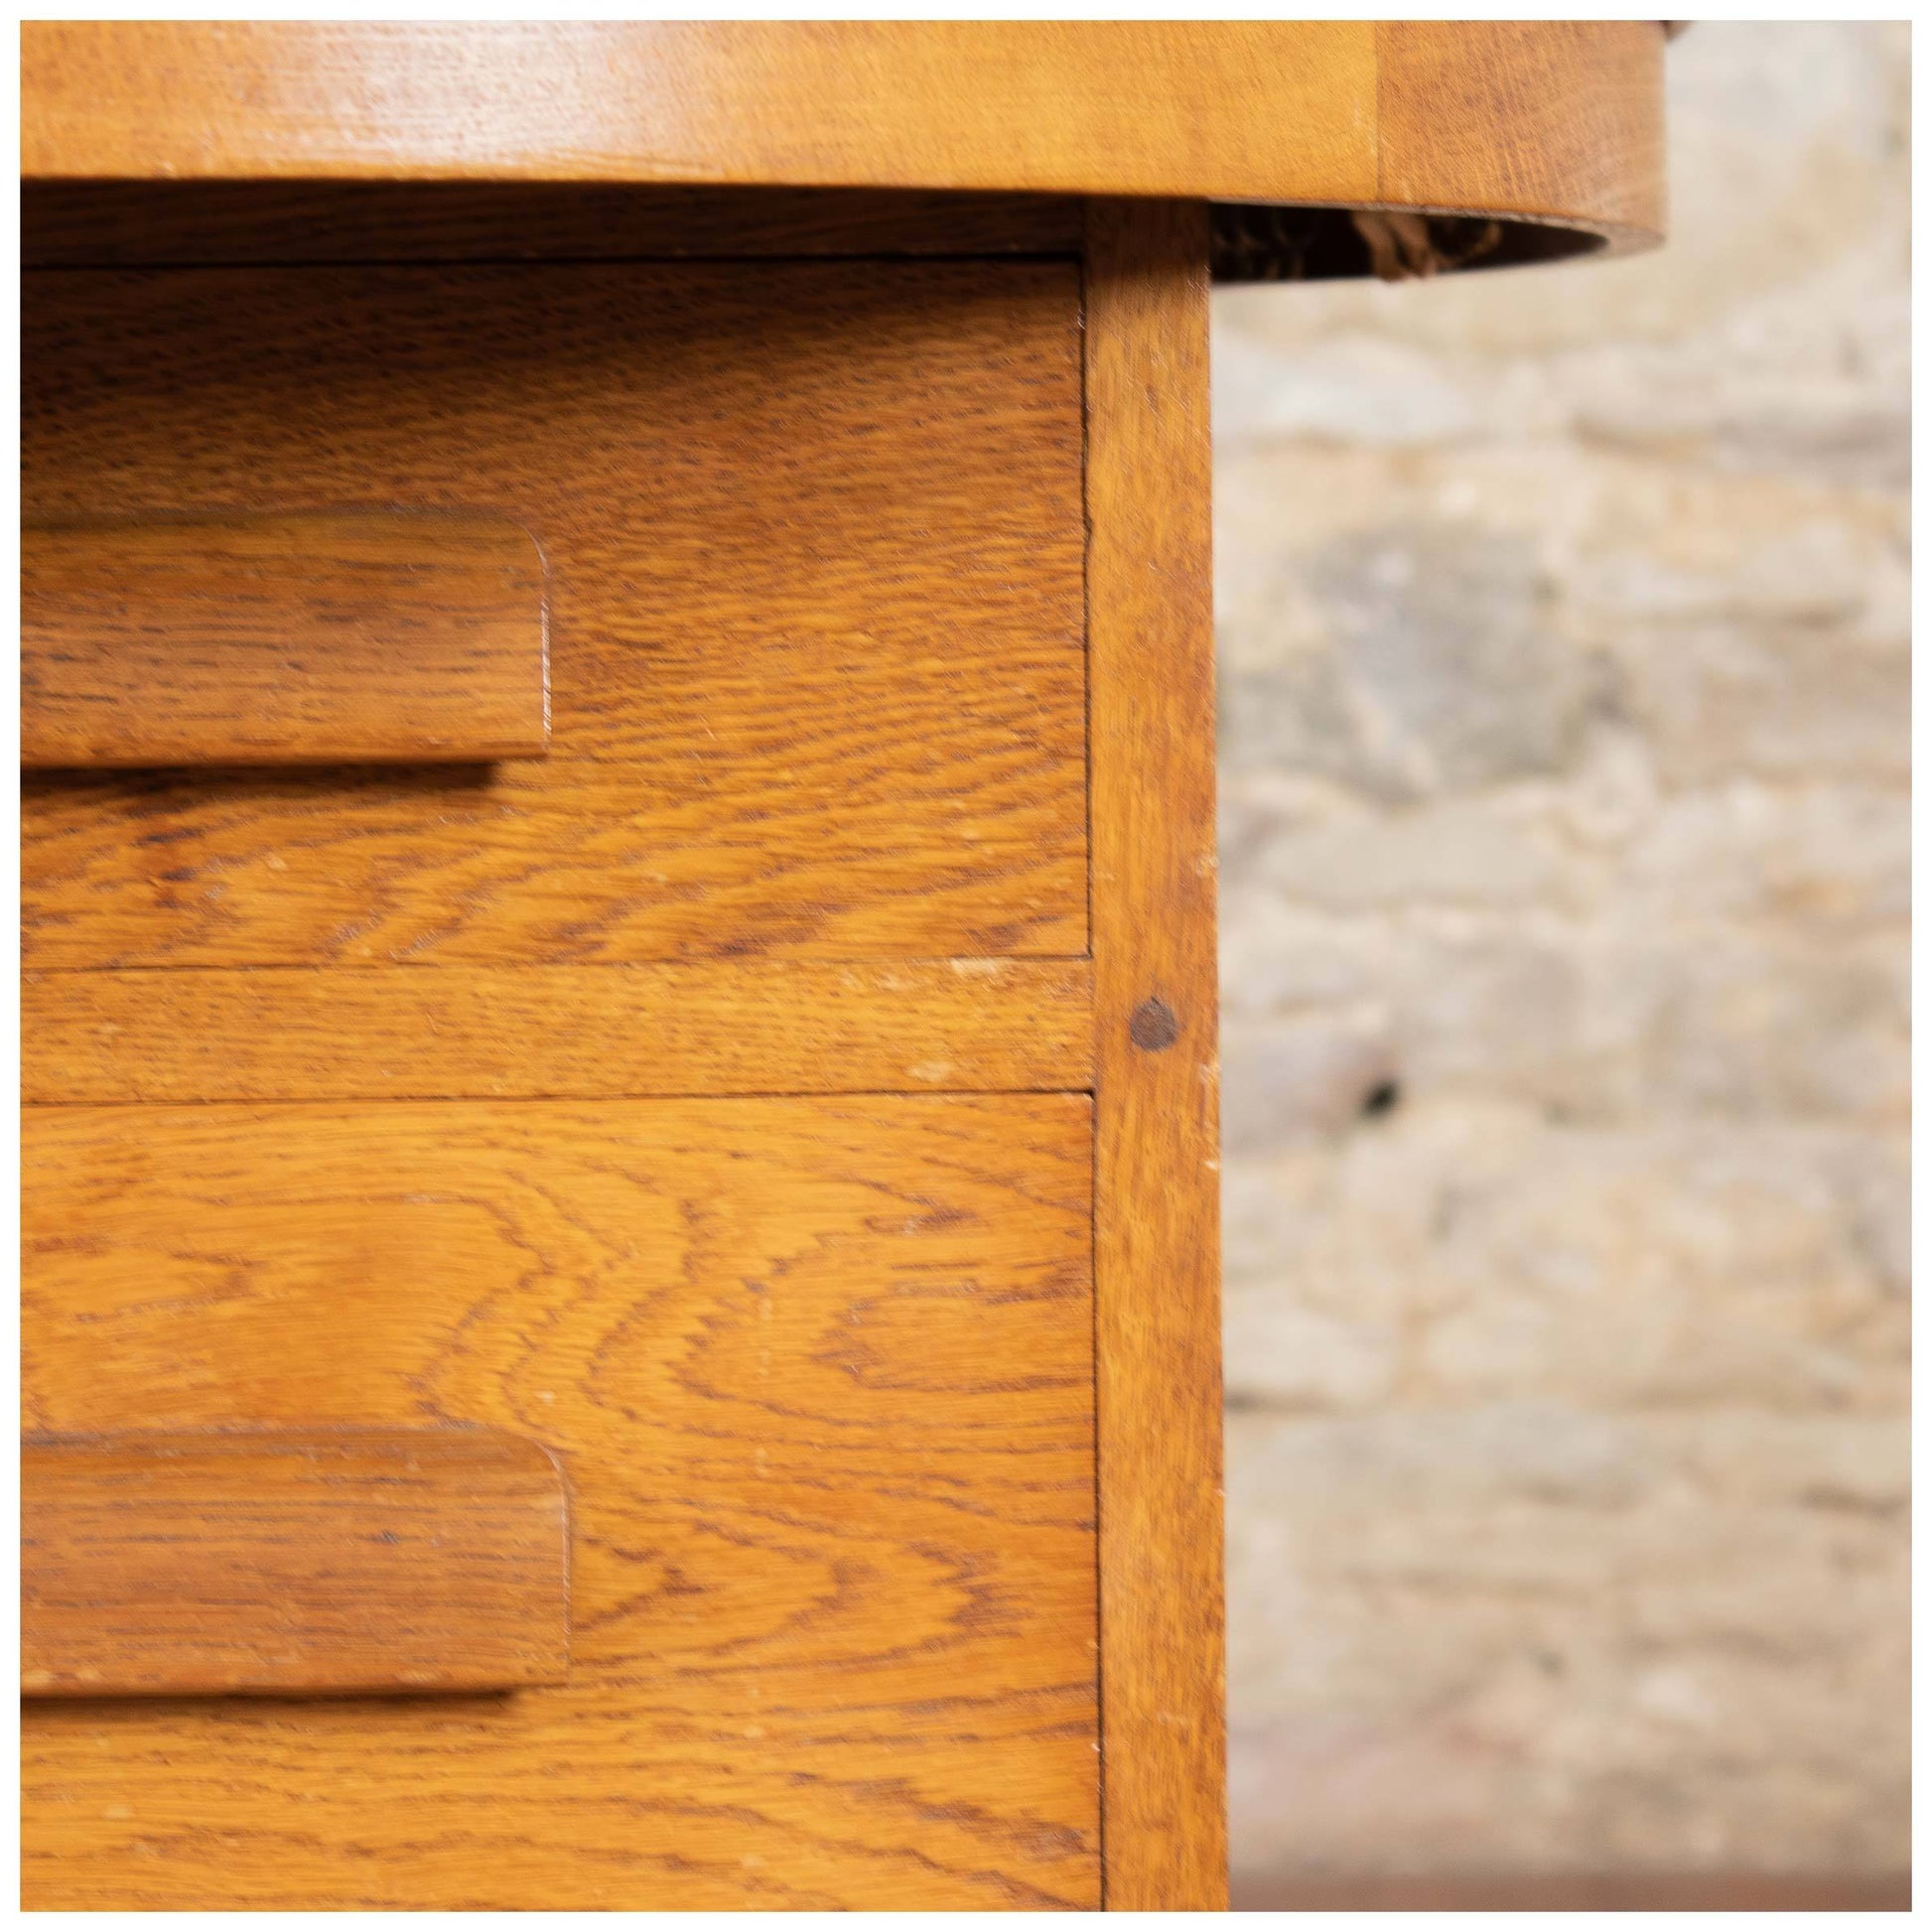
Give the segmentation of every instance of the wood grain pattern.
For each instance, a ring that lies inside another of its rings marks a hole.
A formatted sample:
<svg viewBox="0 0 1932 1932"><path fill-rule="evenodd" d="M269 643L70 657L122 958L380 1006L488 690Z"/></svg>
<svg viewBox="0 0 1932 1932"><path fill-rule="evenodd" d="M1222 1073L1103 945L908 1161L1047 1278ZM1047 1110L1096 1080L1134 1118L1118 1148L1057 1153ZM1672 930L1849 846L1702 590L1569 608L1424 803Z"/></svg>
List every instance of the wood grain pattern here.
<svg viewBox="0 0 1932 1932"><path fill-rule="evenodd" d="M1546 214L1632 246L1661 233L1661 22L27 22L22 35L23 168L28 179L356 179L735 184L1203 198L1237 203L1401 205ZM1443 112L1475 111L1474 133L1407 119L1408 79L1427 69ZM1480 143L1512 157L1493 200ZM1490 111L1502 101L1525 110L1518 123ZM1530 200L1511 201L1514 181L1530 183Z"/></svg>
<svg viewBox="0 0 1932 1932"><path fill-rule="evenodd" d="M564 1681L569 1665L569 1524L562 1470L538 1444L499 1430L452 1428L112 1435L28 1440L21 1450L23 1692L31 1698L505 1690Z"/></svg>
<svg viewBox="0 0 1932 1932"><path fill-rule="evenodd" d="M22 983L22 1094L30 1103L472 1097L602 1097L910 1091L1084 1091L1092 1082L1092 975L1088 961L964 960L835 964L792 961L591 967L27 972Z"/></svg>
<svg viewBox="0 0 1932 1932"><path fill-rule="evenodd" d="M1089 1103L1077 1096L620 1103L485 1102L29 1109L24 1134L24 1422L36 1431L485 1423L540 1440L569 1467L574 1525L571 1682L502 1699L36 1703L24 1717L26 1896L30 1909L1092 1908L1098 1901Z"/></svg>
<svg viewBox="0 0 1932 1932"><path fill-rule="evenodd" d="M674 187L545 183L252 181L41 181L22 185L22 260L29 265L106 266L174 263L659 258L847 255L1079 255L1084 205L1074 198L893 190Z"/></svg>
<svg viewBox="0 0 1932 1932"><path fill-rule="evenodd" d="M350 501L502 513L532 531L550 565L551 756L493 766L33 778L24 803L25 953L45 966L622 961L703 957L1075 954L1086 950L1078 275L1067 263L783 263L720 266L40 272L28 278L23 321L23 505L30 515L294 509Z"/></svg>
<svg viewBox="0 0 1932 1932"><path fill-rule="evenodd" d="M1207 211L1203 206L1094 203L1089 218L1087 356L1094 971L1096 1020L1095 1267L1106 1896L1110 1910L1216 1910L1225 1908L1224 1771L1214 760L1207 332Z"/></svg>
<svg viewBox="0 0 1932 1932"><path fill-rule="evenodd" d="M1389 206L1424 205L1458 210L1507 211L1561 221L1580 207L1589 208L1596 223L1616 237L1661 236L1666 220L1662 101L1664 42L1659 23L1644 21L1404 21L1377 23L1378 201Z"/></svg>
<svg viewBox="0 0 1932 1932"><path fill-rule="evenodd" d="M543 755L548 736L543 561L527 533L499 517L336 512L327 514L81 518L23 526L21 541L22 764L76 767L369 760L473 761Z"/></svg>
<svg viewBox="0 0 1932 1932"><path fill-rule="evenodd" d="M1374 40L1369 23L920 22L189 23L28 22L22 37L23 173L30 178L333 178L620 181L1322 199L1372 187Z"/></svg>

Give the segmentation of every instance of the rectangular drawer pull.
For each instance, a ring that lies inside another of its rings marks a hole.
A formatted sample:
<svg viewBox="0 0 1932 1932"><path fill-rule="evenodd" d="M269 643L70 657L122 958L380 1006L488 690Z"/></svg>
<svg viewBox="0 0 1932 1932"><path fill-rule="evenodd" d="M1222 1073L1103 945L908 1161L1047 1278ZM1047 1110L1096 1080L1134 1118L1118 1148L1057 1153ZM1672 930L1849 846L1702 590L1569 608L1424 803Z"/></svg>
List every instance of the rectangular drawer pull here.
<svg viewBox="0 0 1932 1932"><path fill-rule="evenodd" d="M83 518L25 523L22 532L22 762L33 768L392 761L480 761L543 755L549 739L544 563L531 535L496 516L391 511L333 511L285 514Z"/></svg>
<svg viewBox="0 0 1932 1932"><path fill-rule="evenodd" d="M448 1427L30 1438L21 1447L23 1694L33 1697L495 1691L563 1681L569 1659L567 1503L561 1468L540 1445L492 1428Z"/></svg>

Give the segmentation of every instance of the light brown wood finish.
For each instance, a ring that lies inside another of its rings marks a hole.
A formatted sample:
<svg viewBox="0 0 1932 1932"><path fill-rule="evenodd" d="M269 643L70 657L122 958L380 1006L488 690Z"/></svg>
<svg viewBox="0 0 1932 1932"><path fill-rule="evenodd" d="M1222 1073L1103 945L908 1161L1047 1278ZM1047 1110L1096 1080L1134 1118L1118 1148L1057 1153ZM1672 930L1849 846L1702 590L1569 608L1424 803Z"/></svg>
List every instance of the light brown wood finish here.
<svg viewBox="0 0 1932 1932"><path fill-rule="evenodd" d="M562 1470L538 1444L499 1430L449 1428L94 1436L27 1441L21 1452L23 1691L30 1697L78 1697L463 1692L562 1683L569 1665L568 1513Z"/></svg>
<svg viewBox="0 0 1932 1932"><path fill-rule="evenodd" d="M1233 23L1203 30L1165 23L655 22L503 23L30 23L23 32L23 173L30 177L572 180L1208 195L1291 200L1335 187L1372 194L1374 34L1369 22Z"/></svg>
<svg viewBox="0 0 1932 1932"><path fill-rule="evenodd" d="M1399 112L1384 131L1382 74L1428 69L1446 95L1487 115L1471 137L1519 156L1513 165L1552 190L1550 214L1628 244L1662 228L1662 183L1652 133L1661 123L1662 24L1506 22L1481 32L1410 22L31 22L23 29L23 169L28 178L348 178L594 181L1025 191L1300 204L1402 204L1514 213L1510 201L1470 200L1484 173L1437 151ZM1571 133L1589 95L1616 94L1635 137L1585 152ZM1535 86L1548 90L1519 125L1488 104L1530 101Z"/></svg>
<svg viewBox="0 0 1932 1932"><path fill-rule="evenodd" d="M1393 207L1425 205L1453 210L1506 211L1562 223L1584 207L1612 235L1661 234L1665 219L1661 23L1645 21L1406 21L1377 23L1378 203Z"/></svg>
<svg viewBox="0 0 1932 1932"><path fill-rule="evenodd" d="M1659 35L1633 24L36 23L25 36L30 244L57 260L333 259L340 265L39 276L26 312L26 497L33 512L305 510L356 500L505 514L534 532L554 573L557 748L544 767L38 779L28 789L30 1090L57 1100L28 1122L28 1414L39 1428L400 1425L474 1416L568 1455L582 1524L573 1681L509 1698L37 1706L27 1730L29 1903L54 1908L1218 1907L1223 1894L1204 199L1518 214L1630 246L1661 222ZM722 1093L873 1082L1093 1086L1033 1096L605 1099L686 1082ZM832 259L941 252L960 189L1051 191L1027 217L983 200L957 207L959 262ZM1190 198L1094 205L1081 290L1062 199L1080 193ZM560 257L732 254L759 261L589 267ZM832 182L915 190L897 209L812 194ZM785 193L796 237L717 185ZM1028 955L962 995L952 959ZM540 266L353 266L485 253Z"/></svg>
<svg viewBox="0 0 1932 1932"><path fill-rule="evenodd" d="M336 762L351 760L473 761L542 756L548 735L543 562L528 534L503 518L372 511L270 515L100 517L25 525L21 539L22 763L29 767Z"/></svg>
<svg viewBox="0 0 1932 1932"><path fill-rule="evenodd" d="M1086 960L961 960L835 964L781 961L622 967L178 970L27 973L22 986L22 1089L30 1103L448 1097L603 1097L911 1091L1079 1091L1092 1085L1092 969Z"/></svg>
<svg viewBox="0 0 1932 1932"><path fill-rule="evenodd" d="M542 1441L569 1468L574 1531L570 1683L509 1698L35 1705L25 1719L26 1898L31 1909L613 1909L1091 1907L1098 1902L1089 1105L1081 1096L569 1104L547 1102L29 1109L25 1130L24 1422L35 1431L485 1423Z"/></svg>
<svg viewBox="0 0 1932 1932"><path fill-rule="evenodd" d="M1090 208L1086 342L1095 1015L1095 1270L1106 1899L1117 1910L1219 1910L1226 1901L1224 1767L1213 677L1207 334L1207 211L1203 205L1099 202Z"/></svg>
<svg viewBox="0 0 1932 1932"><path fill-rule="evenodd" d="M549 563L552 741L548 759L474 767L35 777L24 797L25 955L44 966L578 962L713 957L1079 954L1086 941L1078 282L1071 263L761 263L732 265L49 271L32 276L23 311L23 504L29 515L298 509L348 500L498 512L530 529Z"/></svg>

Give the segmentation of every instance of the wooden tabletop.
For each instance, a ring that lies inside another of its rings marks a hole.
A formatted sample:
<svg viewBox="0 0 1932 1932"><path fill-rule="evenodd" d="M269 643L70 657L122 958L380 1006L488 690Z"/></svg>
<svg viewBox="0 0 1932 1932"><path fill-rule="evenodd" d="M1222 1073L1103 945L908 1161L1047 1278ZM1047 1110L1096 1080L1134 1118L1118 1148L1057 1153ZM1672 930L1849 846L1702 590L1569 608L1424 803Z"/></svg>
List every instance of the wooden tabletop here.
<svg viewBox="0 0 1932 1932"><path fill-rule="evenodd" d="M314 22L42 21L22 26L22 168L28 181L358 180L633 183L965 190L1202 199L1217 203L1357 207L1494 216L1572 230L1618 250L1654 242L1663 230L1662 22Z"/></svg>

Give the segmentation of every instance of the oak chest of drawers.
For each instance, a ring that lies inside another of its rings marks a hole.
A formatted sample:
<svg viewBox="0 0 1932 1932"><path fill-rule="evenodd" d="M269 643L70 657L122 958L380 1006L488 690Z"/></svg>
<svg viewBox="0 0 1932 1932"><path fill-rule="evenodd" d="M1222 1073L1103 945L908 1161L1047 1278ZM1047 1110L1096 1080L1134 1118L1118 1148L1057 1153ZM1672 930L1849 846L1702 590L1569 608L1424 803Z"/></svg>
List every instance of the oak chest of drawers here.
<svg viewBox="0 0 1932 1932"><path fill-rule="evenodd" d="M1067 159L1019 154L941 179L911 151L728 173L573 148L503 162L524 133L464 130L436 88L481 89L507 127L520 61L595 119L658 60L689 88L779 42L584 31L91 27L30 32L25 397L24 1025L29 1704L25 1725L28 1903L56 1910L1214 1906L1222 1870L1212 795L1206 301L1217 180L1110 175L1103 99ZM1290 95L1343 102L1371 28L1278 29L1200 43L1220 85L1271 45ZM1578 43L1572 82L1622 73L1621 161L1648 123L1649 28ZM1551 234L1641 228L1618 172ZM154 1524L203 1590L161 1617ZM320 97L363 59L361 135ZM1161 84L1198 84L1181 29ZM187 127L178 88L221 97Z"/></svg>

